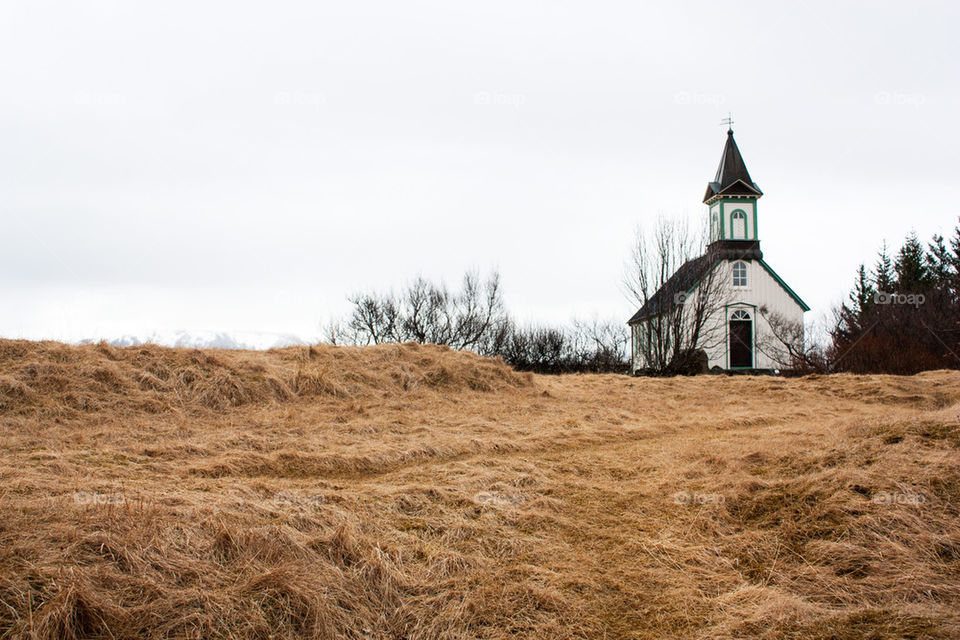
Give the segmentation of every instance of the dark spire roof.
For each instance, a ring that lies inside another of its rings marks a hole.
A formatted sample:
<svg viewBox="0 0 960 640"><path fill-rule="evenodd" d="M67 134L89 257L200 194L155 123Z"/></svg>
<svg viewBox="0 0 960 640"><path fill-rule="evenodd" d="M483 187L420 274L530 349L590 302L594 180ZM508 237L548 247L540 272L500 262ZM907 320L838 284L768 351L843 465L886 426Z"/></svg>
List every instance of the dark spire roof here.
<svg viewBox="0 0 960 640"><path fill-rule="evenodd" d="M751 178L733 136L733 132L730 128L727 133L727 137L722 156L714 181L709 183L704 199L704 203L718 195L750 195L759 197L763 194Z"/></svg>

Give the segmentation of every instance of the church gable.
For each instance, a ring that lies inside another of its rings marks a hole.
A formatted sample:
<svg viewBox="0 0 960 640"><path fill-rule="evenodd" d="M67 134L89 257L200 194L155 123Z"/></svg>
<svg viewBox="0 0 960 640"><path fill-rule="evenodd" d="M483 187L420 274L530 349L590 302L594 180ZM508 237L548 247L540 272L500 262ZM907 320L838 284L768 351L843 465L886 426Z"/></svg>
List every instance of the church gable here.
<svg viewBox="0 0 960 640"><path fill-rule="evenodd" d="M756 187L739 179L724 188L720 183L712 182L708 184L708 188L704 198L705 203L716 197L720 197L726 195L753 195L758 196L763 194Z"/></svg>
<svg viewBox="0 0 960 640"><path fill-rule="evenodd" d="M788 294L793 301L805 312L810 310L810 308L786 283L766 262L761 259L759 263L772 278L783 291Z"/></svg>
<svg viewBox="0 0 960 640"><path fill-rule="evenodd" d="M797 305L803 312L810 311L809 307L762 258L727 256L708 253L686 263L631 317L627 324L633 325L659 315L670 308L678 294L688 295L694 292L703 280L716 268L722 265L724 273L719 275L724 279L729 305L747 299L753 300L756 296L751 295L754 291L763 290L768 298L770 289L777 288ZM751 267L746 274L746 284L739 287L733 271L735 264L742 264ZM762 283L769 278L765 287Z"/></svg>
<svg viewBox="0 0 960 640"><path fill-rule="evenodd" d="M758 308L766 306L776 310L784 311L793 310L803 312L810 310L807 305L763 259L752 260L746 259L741 260L734 259L724 262L722 277L727 286L726 293L727 304L748 303Z"/></svg>

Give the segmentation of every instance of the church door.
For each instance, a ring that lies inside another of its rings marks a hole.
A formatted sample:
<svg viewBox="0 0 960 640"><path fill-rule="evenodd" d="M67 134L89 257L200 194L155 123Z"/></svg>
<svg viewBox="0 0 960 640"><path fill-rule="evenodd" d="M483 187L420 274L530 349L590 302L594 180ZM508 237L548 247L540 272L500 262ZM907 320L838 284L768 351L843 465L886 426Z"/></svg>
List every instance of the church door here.
<svg viewBox="0 0 960 640"><path fill-rule="evenodd" d="M752 321L748 312L741 310L737 310L732 313L729 325L729 349L730 367L749 368L753 367L753 342Z"/></svg>

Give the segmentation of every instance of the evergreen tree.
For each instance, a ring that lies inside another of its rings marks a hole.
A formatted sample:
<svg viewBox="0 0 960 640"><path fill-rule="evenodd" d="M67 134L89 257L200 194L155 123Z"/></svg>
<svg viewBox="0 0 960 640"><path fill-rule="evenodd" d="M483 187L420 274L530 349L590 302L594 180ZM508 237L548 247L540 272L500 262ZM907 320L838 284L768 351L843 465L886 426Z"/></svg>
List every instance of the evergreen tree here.
<svg viewBox="0 0 960 640"><path fill-rule="evenodd" d="M955 228L954 235L949 244L950 246L948 257L949 271L948 290L952 296L952 299L955 304L960 304L960 226Z"/></svg>
<svg viewBox="0 0 960 640"><path fill-rule="evenodd" d="M892 262L889 256L887 243L884 239L881 251L878 255L878 259L872 274L873 283L877 292L893 293L895 286L894 274Z"/></svg>
<svg viewBox="0 0 960 640"><path fill-rule="evenodd" d="M926 250L914 233L910 233L895 259L891 260L885 241L871 274L861 265L847 302L834 311L835 323L831 330L832 343L827 353L832 369L865 373L913 374L920 371L947 367L960 369L960 271L960 226L950 240L935 234ZM878 297L879 293L920 294L913 301Z"/></svg>
<svg viewBox="0 0 960 640"><path fill-rule="evenodd" d="M868 315L875 304L875 292L864 265L861 264L858 270L857 278L853 288L848 297L848 302L843 304L835 312L836 325L832 333L836 342L846 342L858 339L868 321Z"/></svg>
<svg viewBox="0 0 960 640"><path fill-rule="evenodd" d="M954 236L950 241L950 248L951 252L950 259L954 273L960 272L960 226L955 229Z"/></svg>
<svg viewBox="0 0 960 640"><path fill-rule="evenodd" d="M915 232L911 232L907 237L897 256L894 267L897 278L896 283L896 290L902 292L924 292L928 290L930 283L930 277L926 267L926 254Z"/></svg>
<svg viewBox="0 0 960 640"><path fill-rule="evenodd" d="M875 290L871 282L864 265L862 263L858 269L856 282L854 288L849 297L852 304L852 309L861 325L874 304Z"/></svg>
<svg viewBox="0 0 960 640"><path fill-rule="evenodd" d="M952 257L950 251L947 247L943 235L934 235L932 241L929 243L926 258L926 269L933 287L940 288L952 286L951 276L954 271L954 267Z"/></svg>
<svg viewBox="0 0 960 640"><path fill-rule="evenodd" d="M950 273L950 251L943 240L943 236L934 234L933 238L927 246L927 272L933 282L934 286L939 286L945 283Z"/></svg>

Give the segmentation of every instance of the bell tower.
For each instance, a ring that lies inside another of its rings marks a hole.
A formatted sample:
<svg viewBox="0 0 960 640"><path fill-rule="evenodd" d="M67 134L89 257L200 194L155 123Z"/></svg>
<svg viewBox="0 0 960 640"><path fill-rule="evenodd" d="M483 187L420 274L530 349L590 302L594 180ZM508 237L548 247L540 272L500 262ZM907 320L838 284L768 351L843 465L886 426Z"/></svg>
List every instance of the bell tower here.
<svg viewBox="0 0 960 640"><path fill-rule="evenodd" d="M763 194L750 177L734 137L732 127L727 132L727 137L720 162L714 180L709 183L703 201L709 208L710 245L714 247L759 253L759 242L757 218L757 201Z"/></svg>

